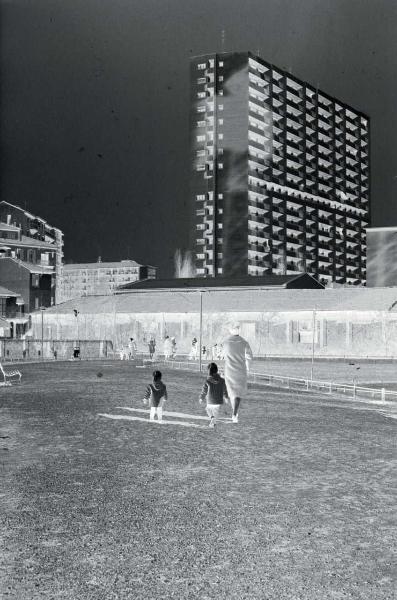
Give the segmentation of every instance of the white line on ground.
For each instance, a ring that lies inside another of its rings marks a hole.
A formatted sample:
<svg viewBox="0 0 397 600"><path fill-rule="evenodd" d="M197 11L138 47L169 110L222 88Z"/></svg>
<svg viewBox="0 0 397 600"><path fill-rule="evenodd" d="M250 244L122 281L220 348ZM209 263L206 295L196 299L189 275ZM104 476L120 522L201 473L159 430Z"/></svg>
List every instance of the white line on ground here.
<svg viewBox="0 0 397 600"><path fill-rule="evenodd" d="M163 411L163 416L168 416L180 418L186 418L200 420L209 421L209 417L205 416L189 414L184 413L176 412ZM116 409L120 409L140 413L149 414L149 411L147 409L143 409L121 406L117 406ZM216 420L227 421L231 421L232 418L220 417Z"/></svg>
<svg viewBox="0 0 397 600"><path fill-rule="evenodd" d="M181 421L167 421L163 420L160 424L157 420L151 421L148 419L134 416L120 415L114 415L103 413L99 413L98 416L104 417L109 419L116 420L138 421L158 425L178 425L187 427L207 429L208 426L199 425L194 423L190 423Z"/></svg>

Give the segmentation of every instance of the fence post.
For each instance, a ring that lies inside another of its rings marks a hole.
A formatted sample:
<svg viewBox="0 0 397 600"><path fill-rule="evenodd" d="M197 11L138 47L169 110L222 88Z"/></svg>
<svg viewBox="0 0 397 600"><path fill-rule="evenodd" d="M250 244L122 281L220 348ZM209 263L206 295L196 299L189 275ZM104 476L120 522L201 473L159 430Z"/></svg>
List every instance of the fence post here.
<svg viewBox="0 0 397 600"><path fill-rule="evenodd" d="M385 402L386 397L385 388L382 388L381 391L381 401L384 402Z"/></svg>
<svg viewBox="0 0 397 600"><path fill-rule="evenodd" d="M353 397L355 400L356 396L356 384L354 381L353 388Z"/></svg>

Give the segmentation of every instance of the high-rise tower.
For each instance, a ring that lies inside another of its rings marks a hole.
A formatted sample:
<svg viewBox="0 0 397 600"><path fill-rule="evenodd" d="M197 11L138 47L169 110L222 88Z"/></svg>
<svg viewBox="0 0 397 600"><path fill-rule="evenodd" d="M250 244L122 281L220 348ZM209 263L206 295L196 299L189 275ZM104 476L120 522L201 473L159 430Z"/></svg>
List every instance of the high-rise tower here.
<svg viewBox="0 0 397 600"><path fill-rule="evenodd" d="M369 215L369 118L311 85L247 52L239 53L212 54L194 58L191 62L191 120L193 173L192 190L195 218L195 245L197 275L202 276L239 276L307 272L322 281L356 284L365 284L366 237Z"/></svg>

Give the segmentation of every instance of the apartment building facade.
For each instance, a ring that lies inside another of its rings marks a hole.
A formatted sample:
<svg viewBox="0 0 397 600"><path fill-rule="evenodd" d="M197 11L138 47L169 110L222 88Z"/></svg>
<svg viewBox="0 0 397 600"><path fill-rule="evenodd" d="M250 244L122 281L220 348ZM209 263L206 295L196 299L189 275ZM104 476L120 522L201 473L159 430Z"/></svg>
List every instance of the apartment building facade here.
<svg viewBox="0 0 397 600"><path fill-rule="evenodd" d="M117 262L107 262L64 264L62 276L60 283L59 302L64 302L71 299L87 296L96 295L105 295L112 294L117 287L139 280L156 278L157 272L157 268L152 266L142 265L132 260L124 260Z"/></svg>
<svg viewBox="0 0 397 600"><path fill-rule="evenodd" d="M62 231L49 225L46 221L17 206L11 204L5 201L0 201L0 284L18 293L24 299L23 312L28 313L41 307L48 307L56 303L57 284L62 270L63 248L63 235Z"/></svg>
<svg viewBox="0 0 397 600"><path fill-rule="evenodd" d="M369 117L253 54L247 53L210 54L191 59L192 201L194 206L196 271L198 276L207 277L308 273L323 283L333 282L356 285L366 284L366 230L369 220L370 171L369 164Z"/></svg>

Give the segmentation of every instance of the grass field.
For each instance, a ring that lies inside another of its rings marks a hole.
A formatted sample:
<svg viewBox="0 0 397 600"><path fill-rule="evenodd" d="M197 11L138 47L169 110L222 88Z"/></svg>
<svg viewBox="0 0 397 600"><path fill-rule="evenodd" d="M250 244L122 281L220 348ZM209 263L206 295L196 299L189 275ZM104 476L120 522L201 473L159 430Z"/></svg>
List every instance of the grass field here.
<svg viewBox="0 0 397 600"><path fill-rule="evenodd" d="M0 511L0 598L22 600L63 599L67 600L168 599L321 600L325 599L384 600L394 598L393 574L394 504L392 467L395 456L396 422L390 409L309 393L252 387L242 406L239 425L232 424L228 413L214 430L208 428L203 409L197 402L202 376L176 371L163 372L170 396L167 411L164 425L150 424L140 398L151 372L121 361L104 363L62 363L47 365L22 365L22 384L0 389L0 442L1 464Z"/></svg>

